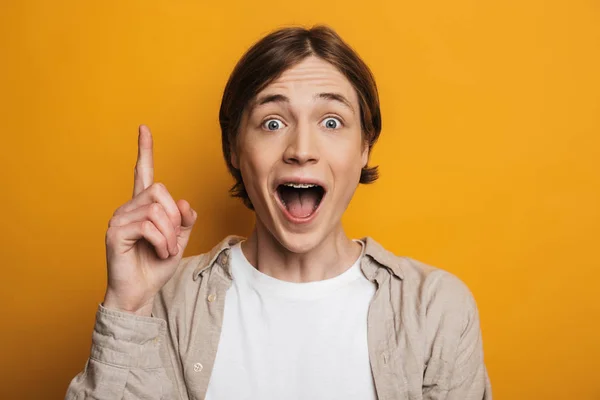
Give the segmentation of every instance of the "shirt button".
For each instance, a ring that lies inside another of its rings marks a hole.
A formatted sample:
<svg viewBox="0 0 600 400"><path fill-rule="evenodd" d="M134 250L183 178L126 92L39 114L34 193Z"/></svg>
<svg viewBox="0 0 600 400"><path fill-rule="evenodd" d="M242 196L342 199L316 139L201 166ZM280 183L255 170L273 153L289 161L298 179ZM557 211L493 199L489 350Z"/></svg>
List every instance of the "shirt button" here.
<svg viewBox="0 0 600 400"><path fill-rule="evenodd" d="M201 363L195 363L194 366L194 370L195 372L199 372L202 371L203 367Z"/></svg>
<svg viewBox="0 0 600 400"><path fill-rule="evenodd" d="M213 302L216 298L216 295L214 294L210 294L207 299L209 302Z"/></svg>

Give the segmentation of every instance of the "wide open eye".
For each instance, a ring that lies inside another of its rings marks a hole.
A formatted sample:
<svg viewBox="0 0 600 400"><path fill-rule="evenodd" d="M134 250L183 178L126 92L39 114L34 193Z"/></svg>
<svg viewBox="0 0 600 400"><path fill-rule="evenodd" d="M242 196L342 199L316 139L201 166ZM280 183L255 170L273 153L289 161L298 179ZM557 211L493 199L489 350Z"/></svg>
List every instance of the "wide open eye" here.
<svg viewBox="0 0 600 400"><path fill-rule="evenodd" d="M263 123L262 127L270 131L275 131L284 127L284 126L283 122L278 119L271 118L263 122Z"/></svg>
<svg viewBox="0 0 600 400"><path fill-rule="evenodd" d="M327 117L323 122L324 127L328 129L336 129L340 127L342 125L339 119L334 117Z"/></svg>

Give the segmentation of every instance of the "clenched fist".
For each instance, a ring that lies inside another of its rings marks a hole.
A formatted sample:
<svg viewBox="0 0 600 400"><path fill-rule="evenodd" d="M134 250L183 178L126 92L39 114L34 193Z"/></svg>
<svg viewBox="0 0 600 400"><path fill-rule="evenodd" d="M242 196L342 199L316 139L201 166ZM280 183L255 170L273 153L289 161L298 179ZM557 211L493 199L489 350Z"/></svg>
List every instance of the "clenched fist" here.
<svg viewBox="0 0 600 400"><path fill-rule="evenodd" d="M151 133L147 127L143 125L139 127L138 146L138 156L134 172L134 186L132 199L117 209L110 220L106 236L106 251L108 275L108 283L103 305L105 307L145 316L151 315L155 295L173 275L187 245L197 214L185 200L174 201L163 183L154 183L153 142Z"/></svg>

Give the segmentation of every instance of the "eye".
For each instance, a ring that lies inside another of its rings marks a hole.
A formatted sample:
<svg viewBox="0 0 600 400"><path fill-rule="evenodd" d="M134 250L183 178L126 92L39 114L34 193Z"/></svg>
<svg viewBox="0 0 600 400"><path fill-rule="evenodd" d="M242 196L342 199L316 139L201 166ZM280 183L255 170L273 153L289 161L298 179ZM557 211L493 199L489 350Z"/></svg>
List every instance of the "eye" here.
<svg viewBox="0 0 600 400"><path fill-rule="evenodd" d="M327 117L323 122L324 126L328 129L335 129L340 127L341 123L339 119L334 117Z"/></svg>
<svg viewBox="0 0 600 400"><path fill-rule="evenodd" d="M279 129L283 128L284 125L283 122L278 119L271 118L263 122L262 127L270 131L275 131Z"/></svg>

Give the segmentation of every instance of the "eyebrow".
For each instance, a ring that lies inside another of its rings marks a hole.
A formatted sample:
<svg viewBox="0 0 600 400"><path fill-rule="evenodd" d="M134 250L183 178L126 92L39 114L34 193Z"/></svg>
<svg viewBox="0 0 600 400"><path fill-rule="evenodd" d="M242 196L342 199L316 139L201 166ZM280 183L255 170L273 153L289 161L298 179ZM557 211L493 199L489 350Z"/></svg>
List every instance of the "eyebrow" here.
<svg viewBox="0 0 600 400"><path fill-rule="evenodd" d="M258 98L252 108L263 105L269 103L288 103L290 102L289 98L283 95L279 94L271 94L273 95L268 95Z"/></svg>
<svg viewBox="0 0 600 400"><path fill-rule="evenodd" d="M339 93L327 92L323 92L325 93L319 93L314 97L316 98L320 98L328 100L336 101L340 103L348 108L354 113L354 109L352 105L348 99L346 97Z"/></svg>
<svg viewBox="0 0 600 400"><path fill-rule="evenodd" d="M281 94L272 94L259 97L253 104L250 109L251 113L256 107L269 103L290 103L290 99L286 96ZM350 102L346 97L339 93L329 92L321 92L323 93L318 93L313 97L316 99L323 99L327 100L336 101L340 103L349 109L354 113L355 111Z"/></svg>

